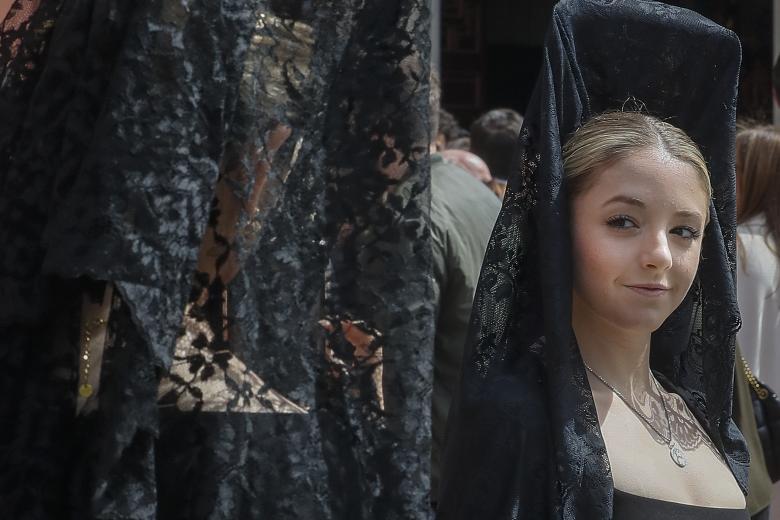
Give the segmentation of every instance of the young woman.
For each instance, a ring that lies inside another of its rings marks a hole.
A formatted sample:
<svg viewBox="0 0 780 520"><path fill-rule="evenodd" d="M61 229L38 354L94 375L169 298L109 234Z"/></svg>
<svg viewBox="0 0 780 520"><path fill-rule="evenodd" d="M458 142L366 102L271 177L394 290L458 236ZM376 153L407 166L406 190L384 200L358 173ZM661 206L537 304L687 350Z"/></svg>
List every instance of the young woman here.
<svg viewBox="0 0 780 520"><path fill-rule="evenodd" d="M731 419L735 335L739 324L734 285L735 209L733 145L740 46L733 34L692 12L654 2L571 0L557 3L547 39L543 65L520 135L521 154L488 248L476 296L459 397L451 410L438 510L440 518L630 520L681 519L748 519L745 502L748 458L742 437ZM626 108L638 104L630 100L641 100L641 114Z"/></svg>
<svg viewBox="0 0 780 520"><path fill-rule="evenodd" d="M572 301L572 327L584 362L610 464L615 491L615 518L637 518L648 511L688 513L695 518L745 518L745 499L730 470L706 432L678 394L666 391L650 370L651 336L683 301L693 283L700 260L703 233L707 223L711 190L707 166L698 148L683 131L647 115L615 112L592 118L582 126L566 144L563 155L570 202L574 266ZM729 509L712 513L707 508Z"/></svg>

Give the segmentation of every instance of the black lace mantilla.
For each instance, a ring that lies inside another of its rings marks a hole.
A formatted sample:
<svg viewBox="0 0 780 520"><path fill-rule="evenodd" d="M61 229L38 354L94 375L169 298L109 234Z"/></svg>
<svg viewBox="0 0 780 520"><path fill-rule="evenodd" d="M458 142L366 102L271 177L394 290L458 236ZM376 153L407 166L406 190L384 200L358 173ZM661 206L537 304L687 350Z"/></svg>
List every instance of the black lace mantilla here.
<svg viewBox="0 0 780 520"><path fill-rule="evenodd" d="M58 3L45 1L20 31L22 42L0 85L0 243L0 391L0 509L7 518L193 519L429 519L430 390L432 385L433 320L428 212L428 9L422 0L116 2L97 0ZM116 286L96 410L74 417L80 298L100 291L106 282Z"/></svg>

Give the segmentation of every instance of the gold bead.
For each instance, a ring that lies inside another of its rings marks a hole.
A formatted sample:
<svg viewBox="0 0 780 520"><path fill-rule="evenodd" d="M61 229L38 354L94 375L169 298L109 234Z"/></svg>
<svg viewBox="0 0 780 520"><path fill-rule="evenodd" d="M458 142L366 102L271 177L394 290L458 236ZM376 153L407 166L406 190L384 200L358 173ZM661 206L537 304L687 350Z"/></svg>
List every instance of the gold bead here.
<svg viewBox="0 0 780 520"><path fill-rule="evenodd" d="M93 388L91 384L87 383L85 383L79 387L79 393L81 397L87 398L91 396L93 392Z"/></svg>

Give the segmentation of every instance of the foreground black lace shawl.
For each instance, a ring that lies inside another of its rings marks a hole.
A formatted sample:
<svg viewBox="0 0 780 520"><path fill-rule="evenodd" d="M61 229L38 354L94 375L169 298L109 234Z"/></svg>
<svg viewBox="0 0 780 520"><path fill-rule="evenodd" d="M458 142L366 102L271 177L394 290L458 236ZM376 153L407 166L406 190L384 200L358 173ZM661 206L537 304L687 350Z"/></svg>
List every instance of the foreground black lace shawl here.
<svg viewBox="0 0 780 520"><path fill-rule="evenodd" d="M149 2L74 0L46 10L47 45L37 48L34 73L2 86L0 112L0 244L0 509L7 518L149 519L324 518L428 518L428 504L433 323L428 212L427 143L428 11L422 1L196 0ZM97 410L74 418L80 299L107 282L116 286ZM222 226L229 216L228 198L238 210L234 226ZM200 248L204 234L214 240L211 248Z"/></svg>
<svg viewBox="0 0 780 520"><path fill-rule="evenodd" d="M714 195L697 280L683 303L653 336L651 365L669 388L681 395L726 459L743 490L746 486L748 457L740 435L730 418L735 332L740 324L734 289L735 241L734 132L740 45L734 34L690 11L642 0L565 0L555 7L544 50L544 60L520 137L522 153L490 242L475 302L459 400L452 410L439 510L441 518L611 519L613 486L606 452L584 368L570 329L571 259L566 188L563 178L561 147L568 135L593 114L643 104L645 110L684 129L700 145L711 172Z"/></svg>

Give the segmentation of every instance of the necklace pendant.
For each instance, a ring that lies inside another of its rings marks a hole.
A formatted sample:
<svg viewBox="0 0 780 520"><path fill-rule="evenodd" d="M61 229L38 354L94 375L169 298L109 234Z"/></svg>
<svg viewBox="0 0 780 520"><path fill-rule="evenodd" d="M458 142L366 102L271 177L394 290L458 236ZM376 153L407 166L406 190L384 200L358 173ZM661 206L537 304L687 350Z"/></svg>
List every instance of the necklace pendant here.
<svg viewBox="0 0 780 520"><path fill-rule="evenodd" d="M669 448L671 458L676 465L681 468L686 466L688 462L687 458L684 452L677 442L670 439Z"/></svg>

